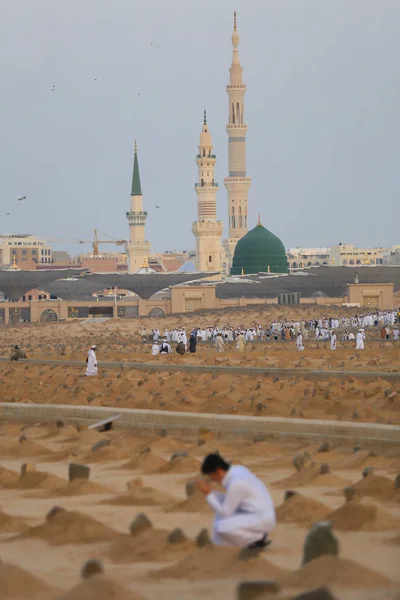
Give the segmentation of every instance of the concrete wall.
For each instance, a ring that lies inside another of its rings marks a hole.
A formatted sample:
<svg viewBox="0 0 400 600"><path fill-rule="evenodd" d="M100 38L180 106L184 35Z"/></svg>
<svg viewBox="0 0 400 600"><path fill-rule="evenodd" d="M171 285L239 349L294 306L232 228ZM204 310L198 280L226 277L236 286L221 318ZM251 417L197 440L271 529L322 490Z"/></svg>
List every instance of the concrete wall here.
<svg viewBox="0 0 400 600"><path fill-rule="evenodd" d="M363 308L367 310L382 309L390 309L394 307L394 286L391 282L386 284L349 284L347 287L347 293L350 303L358 303Z"/></svg>

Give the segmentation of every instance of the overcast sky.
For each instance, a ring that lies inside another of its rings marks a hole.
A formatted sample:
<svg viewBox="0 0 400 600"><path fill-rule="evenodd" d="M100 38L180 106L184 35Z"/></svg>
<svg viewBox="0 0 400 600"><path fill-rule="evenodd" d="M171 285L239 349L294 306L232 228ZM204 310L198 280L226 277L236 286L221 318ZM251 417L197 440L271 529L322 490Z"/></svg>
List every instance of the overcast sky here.
<svg viewBox="0 0 400 600"><path fill-rule="evenodd" d="M341 242L365 246L400 244L400 159L400 0L99 0L0 0L0 232L28 232L54 239L91 239L94 227L114 238L127 238L134 138L138 140L140 168L145 209L148 213L146 236L156 250L195 247L191 226L197 215L194 185L197 175L195 160L204 107L218 160L215 180L219 181L218 216L227 225L227 195L222 181L227 175L227 86L232 52L232 12L238 10L239 48L246 86L247 170L253 181L249 194L249 226L255 226L259 212L264 225L282 238L286 247L330 245ZM82 251L82 246L67 245L72 252ZM27 195L27 201L15 202L18 195Z"/></svg>

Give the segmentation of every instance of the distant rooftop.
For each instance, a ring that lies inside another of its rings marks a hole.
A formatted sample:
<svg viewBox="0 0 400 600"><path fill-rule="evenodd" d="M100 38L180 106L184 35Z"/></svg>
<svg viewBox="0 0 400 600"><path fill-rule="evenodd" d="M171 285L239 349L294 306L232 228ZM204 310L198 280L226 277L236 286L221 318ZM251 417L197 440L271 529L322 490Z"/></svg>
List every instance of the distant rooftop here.
<svg viewBox="0 0 400 600"><path fill-rule="evenodd" d="M0 238L18 238L35 237L34 234L29 233L6 233L4 234L0 234Z"/></svg>

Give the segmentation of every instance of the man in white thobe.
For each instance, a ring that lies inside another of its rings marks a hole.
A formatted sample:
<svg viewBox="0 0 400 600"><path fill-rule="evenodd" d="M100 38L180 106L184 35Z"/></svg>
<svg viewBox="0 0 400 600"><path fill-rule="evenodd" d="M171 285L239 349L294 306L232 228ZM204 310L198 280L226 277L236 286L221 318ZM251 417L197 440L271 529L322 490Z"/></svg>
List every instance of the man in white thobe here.
<svg viewBox="0 0 400 600"><path fill-rule="evenodd" d="M213 529L213 544L246 548L255 548L262 549L269 544L268 535L275 527L276 519L273 501L267 489L260 479L244 466L231 466L218 454L210 454L205 458L201 469L203 474L211 478L211 480L220 484L225 488L225 494L211 490L211 484L204 480L198 480L196 484L198 489L206 496L206 500L215 513Z"/></svg>
<svg viewBox="0 0 400 600"><path fill-rule="evenodd" d="M336 334L332 329L331 333L330 342L330 349L332 350L336 350L336 344L337 338Z"/></svg>
<svg viewBox="0 0 400 600"><path fill-rule="evenodd" d="M303 340L301 332L299 332L297 337L296 344L297 350L302 351L304 350Z"/></svg>
<svg viewBox="0 0 400 600"><path fill-rule="evenodd" d="M152 356L158 356L160 352L160 349L155 340L152 346L151 351Z"/></svg>
<svg viewBox="0 0 400 600"><path fill-rule="evenodd" d="M86 376L97 376L98 372L97 363L97 359L95 351L97 346L93 345L92 346L89 351L88 354L86 361L87 363Z"/></svg>
<svg viewBox="0 0 400 600"><path fill-rule="evenodd" d="M364 340L365 338L364 333L361 328L357 333L356 340L356 350L363 350L364 348Z"/></svg>

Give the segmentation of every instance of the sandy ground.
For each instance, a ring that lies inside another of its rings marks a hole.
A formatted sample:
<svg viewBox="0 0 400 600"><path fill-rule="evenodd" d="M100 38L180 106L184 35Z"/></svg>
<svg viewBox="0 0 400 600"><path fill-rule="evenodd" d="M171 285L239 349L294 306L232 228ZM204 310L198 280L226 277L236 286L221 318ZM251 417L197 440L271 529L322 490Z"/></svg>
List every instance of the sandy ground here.
<svg viewBox="0 0 400 600"><path fill-rule="evenodd" d="M175 439L168 437L142 436L122 429L105 433L51 425L24 427L20 424L0 424L0 554L3 564L0 568L1 599L58 600L80 583L80 567L90 558L99 558L111 583L91 580L65 597L70 600L147 599L234 599L237 582L246 579L276 579L283 585L280 595L267 598L293 598L296 593L326 583L341 600L395 600L400 589L400 576L398 568L400 532L400 490L395 489L394 479L400 470L400 448L375 447L374 453L361 449L355 453L350 445L331 446L326 452L319 452L319 444L306 445L288 441L241 442L204 436L200 439ZM201 528L211 528L212 515L201 496L185 497L185 483L193 479L205 454L218 449L229 460L245 464L253 469L269 487L277 508L278 524L272 536L273 543L261 556L245 562L238 560L236 549L196 548L194 540ZM340 557L313 561L304 569L300 569L304 539L310 525L320 519L330 519L340 543ZM90 481L68 483L68 465L70 461L91 465ZM154 527L132 537L129 533L129 525L139 512L145 512ZM293 455L301 450L309 451L313 464L299 473L292 466ZM179 544L167 544L167 534L177 527L181 527L187 539ZM342 489L353 484L356 499L346 504ZM67 510L46 521L46 515L55 505ZM284 503L283 498L287 488L299 494ZM93 444L104 439L111 443L93 452ZM374 473L363 479L362 470L367 466L375 467ZM321 476L319 466L322 462L329 465L330 473ZM171 460L172 453L183 450L189 455ZM19 476L22 463L29 463L27 474ZM125 589L112 596L110 590L119 585Z"/></svg>
<svg viewBox="0 0 400 600"><path fill-rule="evenodd" d="M107 433L77 429L73 426L0 424L0 568L0 600L117 600L234 599L238 582L245 579L274 579L282 585L279 595L269 594L268 599L288 600L300 592L327 583L339 600L399 600L400 493L394 482L400 471L400 448L385 445L358 449L341 444L320 453L320 443L308 444L292 441L243 441L214 437L207 431L198 439L176 439L118 429ZM366 350L356 353L353 344L338 344L337 352L330 352L327 344L306 339L304 353L298 353L292 343L251 344L242 355L232 346L223 354L216 354L213 346L199 345L197 354L151 358L150 345L140 343L143 323L148 329L183 326L190 331L193 326L263 322L281 316L281 307L268 308L268 315L258 308L142 321L77 322L0 328L0 356L8 356L12 345L20 344L30 357L83 360L91 343L98 345L99 377L85 378L84 368L35 365L24 362L0 362L0 396L2 401L81 404L201 412L400 423L400 384L382 380L378 372L400 370L400 345L380 342L379 331L367 331ZM272 536L273 543L260 557L244 563L234 549L196 548L195 539L201 528L211 528L212 515L201 496L185 497L185 484L198 473L203 456L218 449L231 462L239 462L253 469L269 487L277 509L278 524ZM301 367L326 370L327 377L313 381L299 376L285 377L214 374L189 374L175 371L147 372L131 369L101 370L101 360L240 366ZM305 536L313 521L330 519L340 543L340 558L324 557L300 569ZM95 557L104 564L105 574L82 583L79 573L84 562ZM329 369L378 371L375 379L369 382L357 377L329 378ZM83 463L91 467L90 481L68 482L68 463ZM292 318L343 314L343 309L307 308L290 309ZM150 517L153 528L131 537L129 525L140 511ZM313 457L306 469L297 473L292 464L294 454L305 449ZM167 535L178 526L187 538L178 544L168 544ZM354 485L354 500L346 503L343 489ZM111 442L94 451L92 446L101 439ZM284 502L286 490L294 490L298 494ZM320 464L329 464L329 474L320 474ZM54 505L65 509L45 518ZM363 479L362 471L369 466L375 471ZM171 460L173 453L183 451L189 455ZM20 477L21 465L28 462L27 472Z"/></svg>
<svg viewBox="0 0 400 600"><path fill-rule="evenodd" d="M378 329L367 330L366 350L355 352L354 342L338 342L338 350L331 352L328 343L305 340L306 351L298 353L293 342L249 343L244 354L238 352L232 342L225 352L218 355L211 344L199 344L196 354L179 355L175 352L167 356L151 357L151 344L141 344L142 322L116 319L103 322L81 322L5 327L0 330L0 356L8 357L13 344L18 343L27 352L28 358L65 359L82 360L82 368L32 365L28 362L0 363L1 397L3 401L92 405L198 412L345 420L399 424L400 420L400 382L389 382L379 378L379 371L400 371L400 342L381 342ZM129 369L119 370L101 370L101 360L134 361L170 364L275 367L300 367L327 371L327 378L313 381L297 376L292 378L202 373L194 374L173 371L147 372ZM146 321L148 330L159 325L161 332L166 327L184 324L188 332L196 324L266 322L267 316L257 308L245 314L239 309L222 315L199 315L194 323L193 315ZM100 377L86 379L84 362L91 343L96 343ZM329 370L377 371L377 380L367 382L358 377L328 378ZM317 314L309 308L291 316L304 318ZM268 319L281 316L276 310Z"/></svg>

